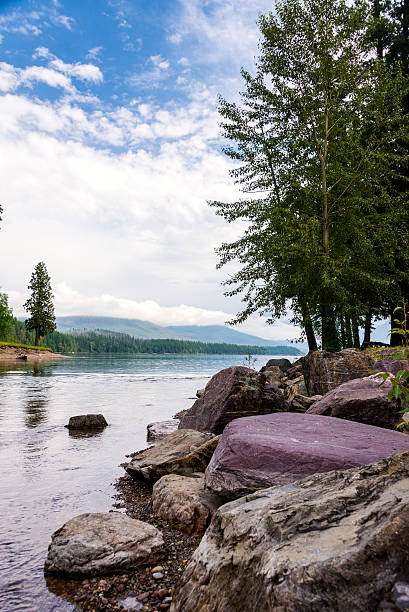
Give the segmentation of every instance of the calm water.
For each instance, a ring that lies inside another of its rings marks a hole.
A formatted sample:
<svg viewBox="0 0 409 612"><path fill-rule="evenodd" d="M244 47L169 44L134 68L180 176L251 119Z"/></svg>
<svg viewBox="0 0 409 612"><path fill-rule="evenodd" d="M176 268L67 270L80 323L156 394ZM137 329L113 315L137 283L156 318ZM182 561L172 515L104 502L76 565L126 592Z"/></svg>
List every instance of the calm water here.
<svg viewBox="0 0 409 612"><path fill-rule="evenodd" d="M224 367L243 364L244 356L175 356L105 355L76 357L47 364L30 364L0 363L0 608L1 612L72 610L72 605L48 591L43 574L43 566L51 534L67 520L80 513L96 511L107 511L112 507L114 490L111 483L124 472L119 466L126 454L146 447L146 426L149 422L171 418L177 411L190 407L197 389L204 387L209 377ZM71 415L102 412L110 425L103 432L87 437L71 434L64 426ZM258 369L268 361L269 356L258 356L254 367Z"/></svg>

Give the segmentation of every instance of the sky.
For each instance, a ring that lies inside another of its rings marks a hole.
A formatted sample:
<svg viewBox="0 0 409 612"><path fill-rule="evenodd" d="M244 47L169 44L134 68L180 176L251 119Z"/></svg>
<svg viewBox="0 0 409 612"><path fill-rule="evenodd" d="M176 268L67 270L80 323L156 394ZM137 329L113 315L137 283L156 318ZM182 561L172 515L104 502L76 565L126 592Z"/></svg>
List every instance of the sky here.
<svg viewBox="0 0 409 612"><path fill-rule="evenodd" d="M235 101L242 86L240 67L253 70L258 41L257 15L273 10L272 0L134 0L0 0L0 202L4 209L0 230L0 290L7 292L15 315L21 316L31 273L37 263L44 260L52 281L57 315L87 314L145 319L161 325L196 324L222 324L241 309L240 298L225 298L221 283L234 268L217 270L216 247L239 236L243 227L228 224L207 205L207 200L233 201L241 196L228 173L232 163L223 154L217 114L218 95ZM261 317L254 317L237 329L269 338L284 340L297 337L298 332L284 320L269 327Z"/></svg>

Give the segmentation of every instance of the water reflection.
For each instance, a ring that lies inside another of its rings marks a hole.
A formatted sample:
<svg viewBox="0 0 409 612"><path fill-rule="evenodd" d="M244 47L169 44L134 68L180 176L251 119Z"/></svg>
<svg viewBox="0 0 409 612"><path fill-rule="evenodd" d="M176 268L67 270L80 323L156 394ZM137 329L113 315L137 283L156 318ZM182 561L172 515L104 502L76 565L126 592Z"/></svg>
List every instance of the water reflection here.
<svg viewBox="0 0 409 612"><path fill-rule="evenodd" d="M70 439L71 438L77 439L94 438L100 438L104 432L106 428L102 428L100 429L80 430L70 429L68 430Z"/></svg>
<svg viewBox="0 0 409 612"><path fill-rule="evenodd" d="M35 428L47 421L48 415L47 407L49 402L50 385L44 384L42 386L28 386L24 409L25 417L25 424L26 428L31 429ZM42 375L39 371L36 375Z"/></svg>

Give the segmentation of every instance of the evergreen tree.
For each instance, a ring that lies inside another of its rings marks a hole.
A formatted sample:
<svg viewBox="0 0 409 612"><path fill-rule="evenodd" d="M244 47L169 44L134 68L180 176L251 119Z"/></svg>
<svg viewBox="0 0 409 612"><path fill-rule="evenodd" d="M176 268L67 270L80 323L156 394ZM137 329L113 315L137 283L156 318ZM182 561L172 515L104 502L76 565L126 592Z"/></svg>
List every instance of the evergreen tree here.
<svg viewBox="0 0 409 612"><path fill-rule="evenodd" d="M56 327L52 291L49 276L45 264L41 262L36 265L28 287L31 291L31 296L24 305L24 309L30 313L30 318L25 321L27 330L35 330L35 346L39 345L40 336L43 336L54 331Z"/></svg>
<svg viewBox="0 0 409 612"><path fill-rule="evenodd" d="M0 339L5 340L8 333L13 320L12 311L8 304L8 297L6 293L0 293Z"/></svg>

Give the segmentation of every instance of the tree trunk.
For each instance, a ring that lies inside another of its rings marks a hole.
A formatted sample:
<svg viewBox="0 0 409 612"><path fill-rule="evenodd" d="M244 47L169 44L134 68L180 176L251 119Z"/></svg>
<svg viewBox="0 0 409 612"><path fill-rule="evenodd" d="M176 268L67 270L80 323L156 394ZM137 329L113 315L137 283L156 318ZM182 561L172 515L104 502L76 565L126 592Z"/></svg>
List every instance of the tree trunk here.
<svg viewBox="0 0 409 612"><path fill-rule="evenodd" d="M39 344L40 336L39 331L39 327L36 327L35 330L35 346L38 346Z"/></svg>
<svg viewBox="0 0 409 612"><path fill-rule="evenodd" d="M353 343L354 348L360 349L361 343L360 345L359 328L358 323L356 319L354 318L352 322Z"/></svg>
<svg viewBox="0 0 409 612"><path fill-rule="evenodd" d="M345 319L346 323L345 322L346 328L346 343L347 343L345 348L350 348L354 346L353 339L351 320L349 316L348 315Z"/></svg>
<svg viewBox="0 0 409 612"><path fill-rule="evenodd" d="M318 347L313 327L312 322L308 309L307 304L304 298L299 296L298 301L300 308L303 322L303 326L306 336L308 344L309 352L318 350Z"/></svg>
<svg viewBox="0 0 409 612"><path fill-rule="evenodd" d="M372 315L370 311L366 314L365 320L364 331L364 339L363 341L365 345L369 344L371 341L372 319Z"/></svg>
<svg viewBox="0 0 409 612"><path fill-rule="evenodd" d="M339 335L336 326L336 321L333 307L328 302L324 295L321 306L322 332L322 350L333 352L339 351L341 349Z"/></svg>

